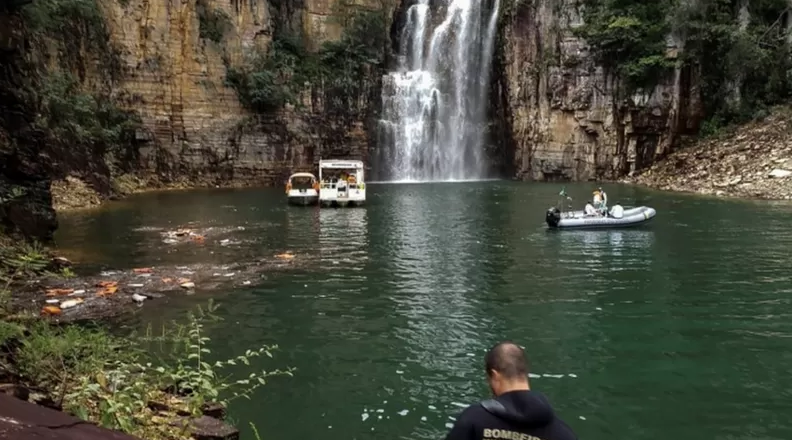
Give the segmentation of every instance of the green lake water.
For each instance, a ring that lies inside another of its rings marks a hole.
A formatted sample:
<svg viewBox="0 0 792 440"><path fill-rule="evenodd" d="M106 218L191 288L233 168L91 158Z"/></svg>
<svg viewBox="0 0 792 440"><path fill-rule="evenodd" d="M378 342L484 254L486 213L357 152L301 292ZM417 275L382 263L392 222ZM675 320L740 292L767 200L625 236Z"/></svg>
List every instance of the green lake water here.
<svg viewBox="0 0 792 440"><path fill-rule="evenodd" d="M295 378L277 378L248 400L235 401L229 413L248 439L247 422L255 422L264 439L439 439L464 405L488 396L482 369L483 352L494 343L509 338L525 346L531 363L532 387L545 393L563 418L585 439L791 439L792 431L792 205L722 200L658 192L624 186L606 186L611 204L650 205L659 211L652 223L639 229L547 232L544 222L545 209L556 203L560 185L505 182L370 185L366 208L330 209L287 207L281 188L150 193L115 202L97 210L61 215L57 243L88 270L202 262L227 263L250 260L289 250L312 263L292 270L268 273L261 283L235 289L175 296L146 303L133 318L133 326L181 317L187 309L212 297L222 304L219 313L226 319L210 328L214 353L223 359L263 344L280 344L274 359L261 362L259 368L297 367ZM241 243L223 246L211 239L203 246L162 244L159 235L147 228L172 228L191 221L198 225L237 228L228 236ZM565 186L580 208L593 189L587 184Z"/></svg>

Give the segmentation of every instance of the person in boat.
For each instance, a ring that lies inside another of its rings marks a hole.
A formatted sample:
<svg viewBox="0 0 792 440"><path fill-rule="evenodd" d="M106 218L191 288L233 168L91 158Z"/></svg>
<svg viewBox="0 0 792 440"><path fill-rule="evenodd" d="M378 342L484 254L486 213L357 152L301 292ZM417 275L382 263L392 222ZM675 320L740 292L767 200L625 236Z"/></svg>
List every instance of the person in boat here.
<svg viewBox="0 0 792 440"><path fill-rule="evenodd" d="M596 212L600 215L605 215L607 212L607 196L600 186L598 189L593 192L593 207Z"/></svg>
<svg viewBox="0 0 792 440"><path fill-rule="evenodd" d="M490 349L485 358L485 366L488 383L494 398L467 407L457 419L445 440L521 439L564 440L577 440L577 436L568 425L555 415L554 411L546 397L541 393L531 390L529 386L527 364L523 350L517 345L511 342L501 342Z"/></svg>

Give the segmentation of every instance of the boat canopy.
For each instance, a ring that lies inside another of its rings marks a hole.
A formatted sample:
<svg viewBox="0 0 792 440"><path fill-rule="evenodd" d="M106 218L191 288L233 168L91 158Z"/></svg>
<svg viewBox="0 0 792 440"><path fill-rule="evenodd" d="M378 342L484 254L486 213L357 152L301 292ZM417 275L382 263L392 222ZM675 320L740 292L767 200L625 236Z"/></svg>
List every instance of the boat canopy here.
<svg viewBox="0 0 792 440"><path fill-rule="evenodd" d="M316 180L316 178L312 173L304 172L293 173L289 178L289 182L290 181L295 178L309 178L313 180Z"/></svg>
<svg viewBox="0 0 792 440"><path fill-rule="evenodd" d="M320 168L335 169L350 169L363 170L363 162L358 160L320 160L319 165Z"/></svg>

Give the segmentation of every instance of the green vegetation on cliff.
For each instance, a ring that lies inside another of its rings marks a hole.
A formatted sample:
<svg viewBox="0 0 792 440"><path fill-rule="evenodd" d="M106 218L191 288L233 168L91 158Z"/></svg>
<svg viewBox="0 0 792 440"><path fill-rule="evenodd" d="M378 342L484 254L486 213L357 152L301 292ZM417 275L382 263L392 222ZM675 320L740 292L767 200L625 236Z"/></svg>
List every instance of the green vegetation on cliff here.
<svg viewBox="0 0 792 440"><path fill-rule="evenodd" d="M365 106L366 90L365 82L369 72L381 65L387 42L386 18L383 12L360 11L351 15L341 40L324 43L318 51L312 52L306 49L299 38L288 35L277 36L267 52L253 52L243 66L228 66L227 83L236 90L241 102L252 111L266 113L280 109L287 103L301 107L301 95L309 90L314 94L319 92L324 101L325 110L332 115L355 115Z"/></svg>
<svg viewBox="0 0 792 440"><path fill-rule="evenodd" d="M196 6L199 20L199 34L201 38L208 39L218 44L233 25L231 19L225 11L211 7L207 0L197 0Z"/></svg>
<svg viewBox="0 0 792 440"><path fill-rule="evenodd" d="M575 31L588 42L597 61L626 86L620 97L628 96L632 91L651 88L667 77L675 66L693 69L700 81L701 96L705 119L703 134L708 134L723 125L763 115L767 107L787 100L792 92L792 63L785 25L790 10L786 0L759 0L743 3L737 0L703 0L692 2L664 0L649 2L638 0L588 0L583 7L583 25ZM675 60L665 54L669 37L682 42L681 56Z"/></svg>

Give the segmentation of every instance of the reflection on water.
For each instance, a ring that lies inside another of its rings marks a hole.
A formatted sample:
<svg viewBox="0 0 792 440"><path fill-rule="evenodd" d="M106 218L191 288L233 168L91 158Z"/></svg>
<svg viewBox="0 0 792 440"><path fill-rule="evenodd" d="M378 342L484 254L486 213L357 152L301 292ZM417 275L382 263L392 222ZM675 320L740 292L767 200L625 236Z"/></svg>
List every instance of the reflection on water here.
<svg viewBox="0 0 792 440"><path fill-rule="evenodd" d="M474 217L469 215L469 203L466 195L450 185L427 186L419 185L402 185L388 192L391 198L386 213L388 220L387 236L382 238L390 250L386 263L392 273L389 282L390 297L395 304L395 313L406 319L406 325L395 330L395 335L409 352L407 359L411 365L412 374L404 378L410 395L424 402L435 402L447 386L449 375L461 374L463 378L470 365L469 355L480 351L482 334L479 330L486 325L487 318L481 315L475 279L483 275L476 240L477 225Z"/></svg>
<svg viewBox="0 0 792 440"><path fill-rule="evenodd" d="M324 208L318 210L319 225L318 250L321 255L321 265L330 268L341 268L357 272L362 271L368 261L368 239L369 235L367 210L362 208L348 208L330 209Z"/></svg>
<svg viewBox="0 0 792 440"><path fill-rule="evenodd" d="M743 203L659 193L631 187L607 186L609 197L624 204L653 206L659 215L643 228L603 231L545 231L544 208L555 203L559 189L555 184L490 183L371 185L370 205L352 209L302 209L287 206L280 190L201 191L138 196L94 212L64 215L58 244L90 254L92 262L117 267L198 261L242 261L289 250L311 263L268 274L261 284L217 293L225 320L212 328L213 354L226 358L262 344L278 343L283 351L260 368L298 367L295 379L273 381L251 401L233 404L229 415L244 428L250 420L274 438L373 439L441 439L461 405L486 396L481 355L492 342L513 338L527 347L534 376L532 386L545 393L581 438L605 439L620 431L647 440L702 438L792 439L792 425L786 418L792 393L790 337L792 330L791 272L792 225L790 205ZM229 229L235 244L223 246L209 239L205 245L164 246L154 228L170 228L190 222ZM141 307L149 320L178 317L195 298L187 296ZM568 194L590 196L590 185L567 185Z"/></svg>

